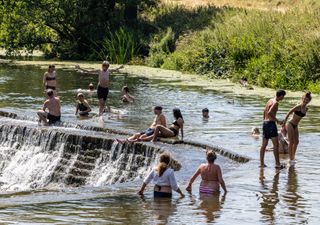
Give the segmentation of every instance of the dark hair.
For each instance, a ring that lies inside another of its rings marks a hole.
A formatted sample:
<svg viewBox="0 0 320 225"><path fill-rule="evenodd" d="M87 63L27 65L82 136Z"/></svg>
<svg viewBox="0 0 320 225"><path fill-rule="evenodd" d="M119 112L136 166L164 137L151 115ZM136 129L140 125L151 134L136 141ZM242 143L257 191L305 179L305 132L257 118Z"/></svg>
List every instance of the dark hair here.
<svg viewBox="0 0 320 225"><path fill-rule="evenodd" d="M306 91L306 92L303 96L304 98L308 98L310 101L312 99L311 92L310 91Z"/></svg>
<svg viewBox="0 0 320 225"><path fill-rule="evenodd" d="M209 148L206 152L206 158L209 163L214 163L214 161L215 161L217 157L214 151L213 150L209 150Z"/></svg>
<svg viewBox="0 0 320 225"><path fill-rule="evenodd" d="M128 86L125 86L121 89L124 91L128 92L129 94L129 90Z"/></svg>
<svg viewBox="0 0 320 225"><path fill-rule="evenodd" d="M48 67L48 72L50 68L55 68L55 65L54 64L50 64Z"/></svg>
<svg viewBox="0 0 320 225"><path fill-rule="evenodd" d="M174 109L173 110L173 114L176 120L180 118L183 119L183 117L181 113L180 109L176 108Z"/></svg>
<svg viewBox="0 0 320 225"><path fill-rule="evenodd" d="M202 112L205 113L205 112L209 113L209 109L207 108L202 109Z"/></svg>
<svg viewBox="0 0 320 225"><path fill-rule="evenodd" d="M47 91L46 92L49 97L52 97L54 93L52 89L47 89Z"/></svg>
<svg viewBox="0 0 320 225"><path fill-rule="evenodd" d="M286 92L284 90L280 89L278 91L277 89L276 96L277 97L285 96L286 94Z"/></svg>
<svg viewBox="0 0 320 225"><path fill-rule="evenodd" d="M161 177L167 168L170 162L171 158L169 154L167 153L162 153L160 156L160 163L159 163L157 168L158 176Z"/></svg>
<svg viewBox="0 0 320 225"><path fill-rule="evenodd" d="M163 111L161 110L164 109L160 106L155 106L154 109L155 110Z"/></svg>

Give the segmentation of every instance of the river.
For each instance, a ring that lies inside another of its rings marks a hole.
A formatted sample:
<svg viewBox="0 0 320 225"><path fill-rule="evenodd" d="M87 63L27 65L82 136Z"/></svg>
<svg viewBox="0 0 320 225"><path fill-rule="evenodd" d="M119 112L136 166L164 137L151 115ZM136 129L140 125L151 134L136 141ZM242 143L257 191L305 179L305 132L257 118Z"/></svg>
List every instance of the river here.
<svg viewBox="0 0 320 225"><path fill-rule="evenodd" d="M79 186L68 185L57 182L53 183L43 181L44 173L36 179L34 174L40 174L42 170L51 166L57 156L43 152L43 147L30 144L23 147L26 154L20 156L18 162L5 163L8 152L18 158L17 150L3 142L0 148L2 164L0 175L0 189L0 221L4 223L106 224L233 224L318 224L320 220L319 186L318 173L320 155L318 148L320 131L319 108L311 105L307 115L303 120L299 129L301 133L296 166L277 171L273 167L273 157L271 152L266 153L267 168L260 170L258 166L259 148L261 140L252 138L250 134L252 127L261 126L262 111L265 103L270 96L260 97L254 95L254 89L251 96L244 96L205 90L200 87L185 85L179 80L174 88L171 84L172 80L134 76L127 74L116 74L111 76L110 98L108 102L114 111L119 113L104 116L104 122L95 116L87 120L80 120L75 117L75 95L79 89L87 89L89 82L97 83L97 76L77 73L72 70L58 70L58 88L62 103L62 121L71 124L80 124L88 126L98 126L131 132L139 131L148 127L153 118L152 107L156 105L162 105L169 123L173 119L171 110L175 107L180 108L185 120L185 139L222 147L251 159L248 163L239 163L218 155L217 163L221 165L229 192L225 197L221 195L216 197L200 196L197 191L199 180L195 182L193 194L180 199L176 193L172 201L154 201L152 195L152 187L147 188L145 198L141 198L135 194L141 183L141 178L150 166L143 167L135 179L126 180L126 175L121 174L125 182L109 182L111 179L94 179ZM6 118L1 120L2 126L24 124L32 130L37 130L36 112L41 106L44 99L42 87L42 75L46 69L32 66L19 66L0 64L0 110L17 114L19 119L28 121L16 121ZM180 185L184 190L188 180L199 164L204 162L205 152L199 148L182 145L172 145L158 143L157 147L168 149L176 160L182 164L182 169L175 173ZM130 92L138 100L133 104L125 104L121 102L121 88L124 84L130 87ZM287 96L279 111L280 119L299 100ZM99 138L106 134L84 130L80 131L74 128L54 128L64 132L95 135ZM210 118L207 122L201 119L201 110L205 107L210 109ZM93 115L98 112L96 99L92 96L89 100L93 108ZM116 164L104 168L105 174ZM283 163L287 160L287 156L281 156ZM55 153L59 152L60 144Z"/></svg>

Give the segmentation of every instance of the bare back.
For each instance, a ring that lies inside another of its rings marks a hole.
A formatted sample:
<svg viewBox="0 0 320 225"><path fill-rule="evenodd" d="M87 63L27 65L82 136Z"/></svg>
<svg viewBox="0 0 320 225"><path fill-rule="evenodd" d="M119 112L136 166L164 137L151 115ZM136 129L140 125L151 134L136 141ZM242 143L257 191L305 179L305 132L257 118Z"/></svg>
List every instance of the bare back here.
<svg viewBox="0 0 320 225"><path fill-rule="evenodd" d="M44 111L47 107L49 112L49 113L54 116L60 116L61 114L61 112L60 99L56 97L52 97L54 98L50 98L45 101L44 106Z"/></svg>
<svg viewBox="0 0 320 225"><path fill-rule="evenodd" d="M158 125L161 125L166 126L165 122L165 118L163 114L162 113L160 114L155 116L155 117L152 124L151 124L150 128L154 128Z"/></svg>
<svg viewBox="0 0 320 225"><path fill-rule="evenodd" d="M264 114L263 120L264 119L266 121L277 121L275 120L278 109L278 102L273 98L274 99L270 99L267 103L265 107Z"/></svg>
<svg viewBox="0 0 320 225"><path fill-rule="evenodd" d="M219 166L214 164L202 164L200 168L200 169L202 180L207 181L219 181L218 176L218 170Z"/></svg>

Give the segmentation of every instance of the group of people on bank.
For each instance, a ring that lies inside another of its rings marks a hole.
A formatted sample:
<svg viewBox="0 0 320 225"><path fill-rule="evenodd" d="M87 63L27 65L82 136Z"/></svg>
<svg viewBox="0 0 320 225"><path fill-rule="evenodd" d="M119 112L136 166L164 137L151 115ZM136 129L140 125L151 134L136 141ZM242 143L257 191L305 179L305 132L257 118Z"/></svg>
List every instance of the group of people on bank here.
<svg viewBox="0 0 320 225"><path fill-rule="evenodd" d="M283 168L279 159L279 142L277 124L282 125L282 132L287 138L290 163L295 162L295 156L299 142L299 136L298 125L302 118L306 116L308 103L312 100L311 92L306 92L302 97L301 102L290 110L283 121L278 120L277 114L279 102L283 100L286 94L285 90L278 90L275 97L269 100L265 107L263 115L263 139L260 151L260 166L265 168L264 157L269 139L272 139L276 168ZM173 109L173 115L175 119L168 127L165 116L162 113L162 107L157 105L154 109L155 117L149 128L126 139L116 140L121 143L128 142L149 141L156 142L159 137L169 138L176 137L181 133L182 140L184 136L184 120L180 109ZM152 170L145 180L138 194L143 194L145 188L152 180L155 184L154 191L154 197L172 197L172 189L183 195L176 182L173 171L170 167L170 155L165 153L160 156L160 164ZM44 74L43 83L47 96L42 109L38 111L39 121L48 124L53 124L61 119L61 103L59 97L57 97L57 87L56 74L54 65L50 65L47 72ZM190 180L186 191L191 191L194 180L200 175L202 179L199 192L210 194L219 192L220 185L226 193L227 190L222 177L220 166L214 164L216 157L215 153L210 149L206 154L207 163L200 166ZM75 68L79 71L85 73L98 75L97 95L99 102L99 116L111 109L105 106L109 91L109 74L120 70L123 66L110 70L108 62L104 61L100 70L86 70L77 65ZM87 116L92 110L83 93L78 93L77 97L78 101L76 108L76 115ZM129 94L129 88L125 86L123 90L122 102L134 103L135 98ZM202 110L203 120L209 119L209 110L206 108ZM95 92L93 84L89 84L89 92Z"/></svg>

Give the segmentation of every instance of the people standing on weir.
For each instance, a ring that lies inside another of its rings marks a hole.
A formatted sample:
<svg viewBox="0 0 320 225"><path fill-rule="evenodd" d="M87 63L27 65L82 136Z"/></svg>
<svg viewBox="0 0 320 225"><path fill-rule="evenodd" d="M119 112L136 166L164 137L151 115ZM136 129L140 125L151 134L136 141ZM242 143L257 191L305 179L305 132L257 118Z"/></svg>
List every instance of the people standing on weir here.
<svg viewBox="0 0 320 225"><path fill-rule="evenodd" d="M305 117L308 110L307 104L308 105L312 98L311 96L311 92L307 92L301 97L301 102L290 110L287 114L284 121L284 125L286 129L288 138L288 140L289 164L292 165L296 162L295 157L297 149L299 142L299 133L298 126L303 117ZM290 116L291 115L292 115L291 119L287 122L287 121Z"/></svg>
<svg viewBox="0 0 320 225"><path fill-rule="evenodd" d="M61 114L61 107L60 100L59 98L54 96L54 93L52 89L48 89L46 92L48 99L46 100L45 101L42 109L38 111L39 123L44 122L45 125L54 125L58 122L60 122ZM46 109L48 109L48 112L46 112Z"/></svg>
<svg viewBox="0 0 320 225"><path fill-rule="evenodd" d="M106 103L109 92L109 73L114 72L120 72L118 71L124 67L123 65L122 65L117 68L113 69L109 69L110 65L108 61L103 61L102 65L102 69L98 70L89 70L81 68L80 67L79 65L74 66L79 70L85 73L98 75L98 81L97 94L99 102L99 116L100 116L105 112L109 112L111 108L106 109Z"/></svg>
<svg viewBox="0 0 320 225"><path fill-rule="evenodd" d="M273 144L273 150L276 164L275 167L279 169L283 168L284 167L280 164L279 153L279 146L278 135L277 124L282 125L283 121L278 120L276 116L278 109L279 102L283 100L286 94L286 92L285 91L280 89L276 92L276 96L268 101L265 107L263 115L263 137L262 144L260 150L260 167L266 167L265 162L264 164L264 159L266 148L268 144L269 139L271 139Z"/></svg>
<svg viewBox="0 0 320 225"><path fill-rule="evenodd" d="M44 89L45 91L49 89L52 89L54 92L56 96L57 94L57 83L56 76L55 65L52 64L48 66L48 71L44 73L43 79L43 83Z"/></svg>

